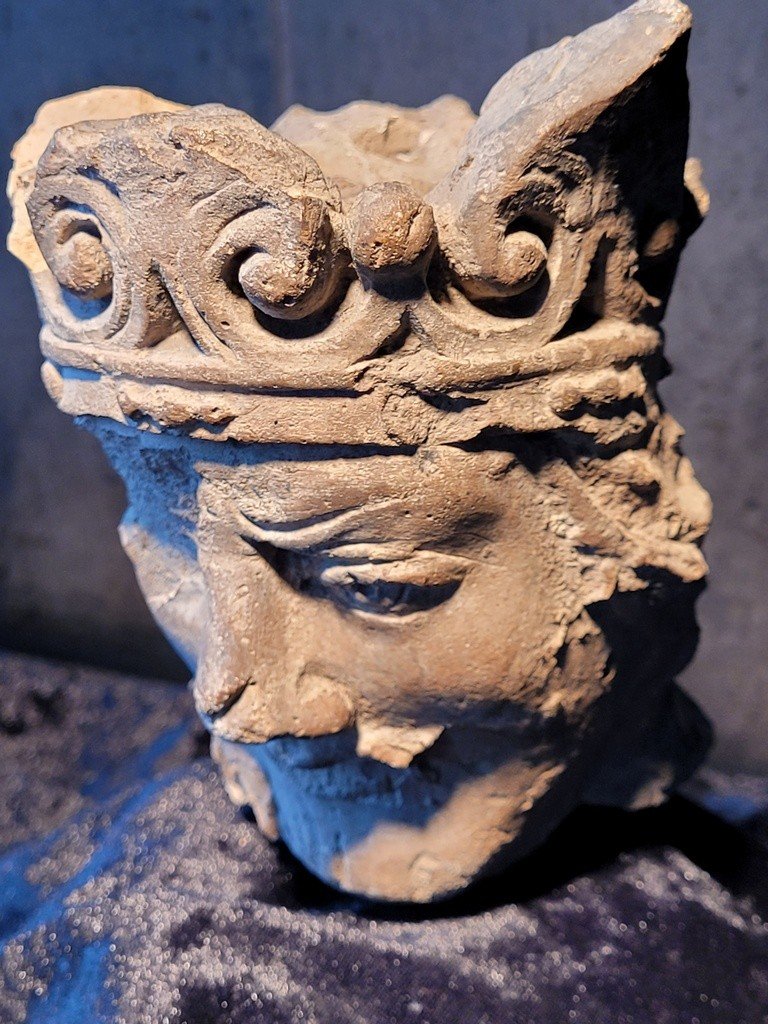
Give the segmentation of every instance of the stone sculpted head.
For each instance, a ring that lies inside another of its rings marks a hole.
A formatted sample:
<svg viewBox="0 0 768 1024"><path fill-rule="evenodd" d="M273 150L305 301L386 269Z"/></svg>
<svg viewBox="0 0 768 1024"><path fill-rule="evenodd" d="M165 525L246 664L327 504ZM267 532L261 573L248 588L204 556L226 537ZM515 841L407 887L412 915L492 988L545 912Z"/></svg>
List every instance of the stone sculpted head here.
<svg viewBox="0 0 768 1024"><path fill-rule="evenodd" d="M129 505L120 533L154 615L194 671L194 696L232 798L253 807L262 828L335 886L381 898L427 900L445 896L528 852L580 801L647 806L695 767L707 745L707 726L673 681L696 645L693 605L706 571L699 544L708 524L709 504L679 449L681 430L660 404L656 386L666 369L659 326L682 246L699 221L706 198L687 152L686 8L673 0L642 0L623 14L519 63L494 87L476 118L464 103L448 96L416 111L363 102L326 115L292 107L271 130L224 106L178 107L134 90L99 90L47 104L17 149L13 188L19 213L11 247L28 264L41 308L45 383L56 402L97 434L126 483Z"/></svg>

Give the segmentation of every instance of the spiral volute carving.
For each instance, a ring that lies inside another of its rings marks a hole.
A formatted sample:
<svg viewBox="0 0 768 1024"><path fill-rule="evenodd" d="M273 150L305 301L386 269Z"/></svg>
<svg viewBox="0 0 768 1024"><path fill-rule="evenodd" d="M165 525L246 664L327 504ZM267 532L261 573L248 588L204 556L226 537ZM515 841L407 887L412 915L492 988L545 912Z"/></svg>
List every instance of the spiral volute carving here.
<svg viewBox="0 0 768 1024"><path fill-rule="evenodd" d="M44 162L38 174L38 184L28 203L31 220L38 245L47 265L48 272L37 276L35 284L46 311L46 318L61 339L72 342L106 343L123 347L141 347L150 345L173 330L178 319L151 257L143 246L137 243L130 221L130 214L106 184L75 172L46 175Z"/></svg>

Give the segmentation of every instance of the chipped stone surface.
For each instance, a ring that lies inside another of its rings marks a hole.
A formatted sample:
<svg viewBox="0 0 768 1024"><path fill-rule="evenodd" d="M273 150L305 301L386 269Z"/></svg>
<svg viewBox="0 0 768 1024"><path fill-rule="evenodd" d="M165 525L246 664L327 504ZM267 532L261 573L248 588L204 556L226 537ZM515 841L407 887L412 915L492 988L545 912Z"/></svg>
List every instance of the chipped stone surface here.
<svg viewBox="0 0 768 1024"><path fill-rule="evenodd" d="M39 126L19 147L30 227L20 224L13 251L27 261L43 317L44 382L55 402L95 432L126 483L129 503L121 534L153 614L195 672L195 698L236 802L252 793L257 817L320 876L345 889L385 899L442 898L530 851L580 801L637 807L657 803L704 756L708 727L673 682L695 647L694 603L706 570L700 550L710 505L679 448L680 428L659 404L655 385L666 370L659 327L682 246L705 212L706 194L687 155L686 8L675 0L642 0L619 16L520 62L493 88L476 119L451 97L414 111L360 103L328 115L292 108L271 131L223 106L147 110L143 93L98 94L87 102L109 120L79 120L83 97L57 101L58 128L38 162L32 193L28 154L39 152Z"/></svg>

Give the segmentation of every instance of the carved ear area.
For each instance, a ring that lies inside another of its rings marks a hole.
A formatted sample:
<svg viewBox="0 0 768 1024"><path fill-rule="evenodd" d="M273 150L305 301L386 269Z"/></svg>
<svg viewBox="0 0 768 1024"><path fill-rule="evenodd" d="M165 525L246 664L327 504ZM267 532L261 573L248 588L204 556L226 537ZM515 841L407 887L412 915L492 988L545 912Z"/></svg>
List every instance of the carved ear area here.
<svg viewBox="0 0 768 1024"><path fill-rule="evenodd" d="M639 229L637 243L637 268L633 271L634 279L642 287L650 312L660 318L664 311L673 283L680 255L688 239L700 226L709 209L709 195L702 181L702 170L700 162L694 158L689 158L684 165L683 186L677 215L664 218L653 208L649 217L646 213L646 227Z"/></svg>
<svg viewBox="0 0 768 1024"><path fill-rule="evenodd" d="M452 172L430 195L444 251L456 282L474 302L496 302L495 313L522 318L536 316L543 333L551 337L562 328L581 296L591 270L592 286L598 279L603 293L595 303L601 314L636 319L664 301L688 227L684 171L687 143L688 104L685 59L691 13L678 0L642 0L613 18L521 61L490 92ZM646 292L641 280L647 265L672 253L672 260L652 283L661 293Z"/></svg>
<svg viewBox="0 0 768 1024"><path fill-rule="evenodd" d="M658 207L651 208L650 216L645 212L645 226L638 229L636 267L630 267L630 273L642 289L640 300L645 299L651 318L660 319L663 314L673 283L680 255L688 239L700 226L709 209L709 195L703 184L701 164L696 158L690 158L685 162L683 186L676 214L666 217L658 212Z"/></svg>

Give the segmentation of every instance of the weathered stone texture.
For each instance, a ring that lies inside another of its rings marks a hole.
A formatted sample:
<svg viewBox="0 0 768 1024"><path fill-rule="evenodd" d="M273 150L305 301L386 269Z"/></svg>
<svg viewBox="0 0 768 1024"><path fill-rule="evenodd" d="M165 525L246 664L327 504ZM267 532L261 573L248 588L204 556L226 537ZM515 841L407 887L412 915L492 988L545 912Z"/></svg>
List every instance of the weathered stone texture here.
<svg viewBox="0 0 768 1024"><path fill-rule="evenodd" d="M462 101L447 97L414 111L366 102L328 114L293 108L271 130L221 105L182 108L134 91L105 90L51 102L18 147L11 187L21 212L11 245L28 266L42 314L43 381L57 405L95 431L126 484L129 506L120 532L152 612L195 673L194 694L233 799L251 804L266 834L280 834L311 870L344 889L386 899L441 898L528 852L579 802L652 805L699 763L709 740L705 721L673 681L696 647L693 605L707 570L699 546L709 522L709 502L679 448L680 429L658 400L656 385L667 369L659 327L682 248L707 208L697 163L687 160L687 8L674 0L642 0L619 16L521 61L497 83L476 118Z"/></svg>

